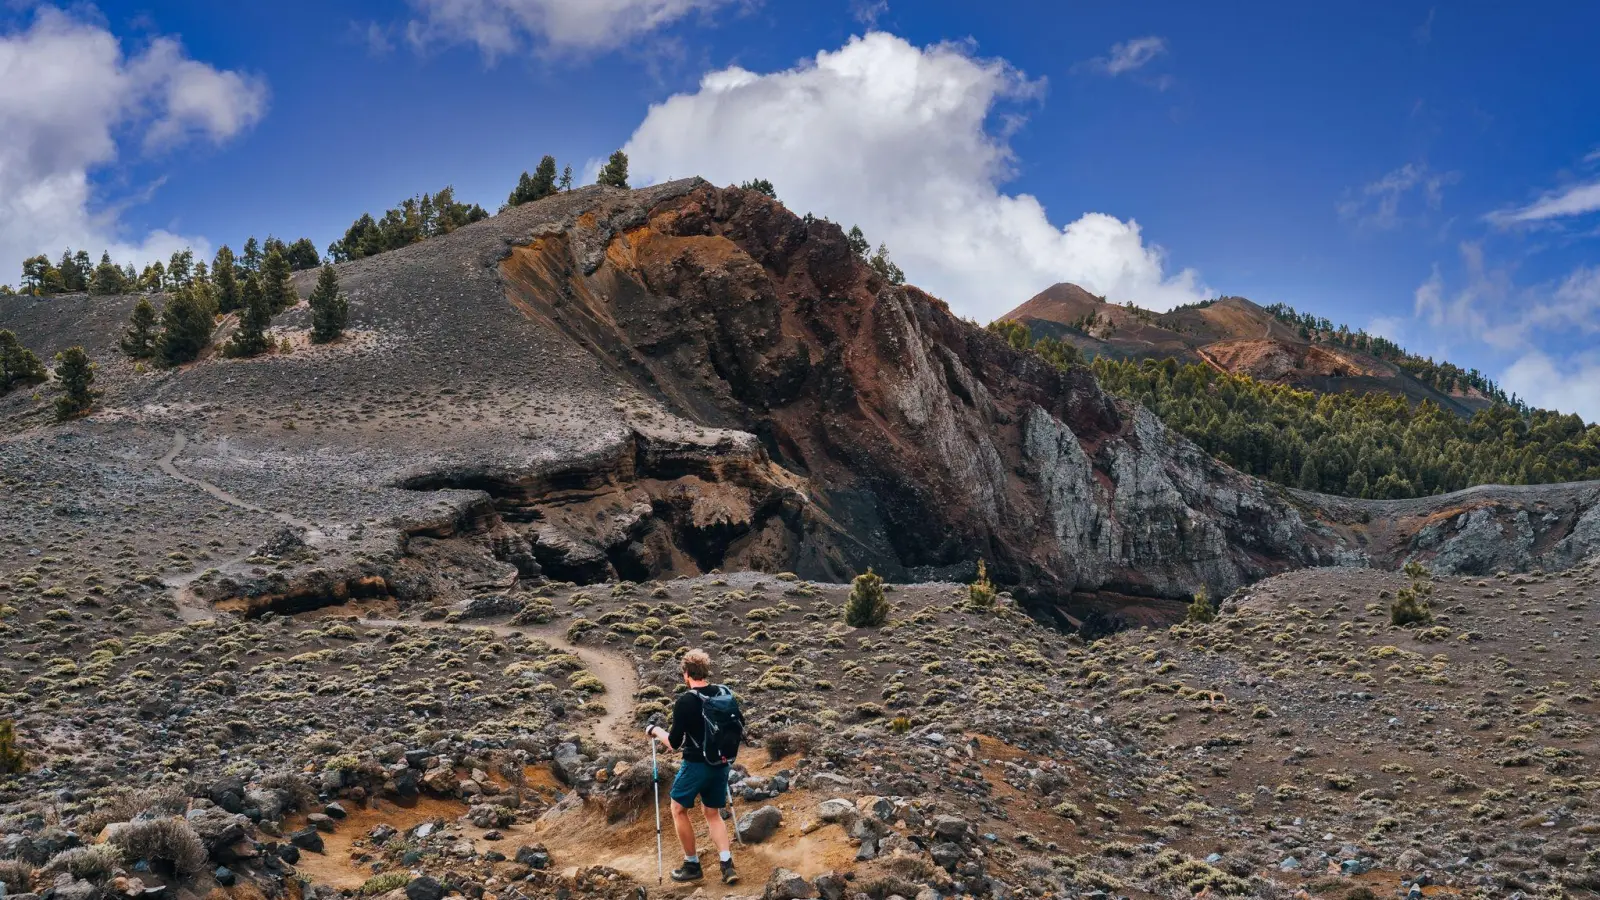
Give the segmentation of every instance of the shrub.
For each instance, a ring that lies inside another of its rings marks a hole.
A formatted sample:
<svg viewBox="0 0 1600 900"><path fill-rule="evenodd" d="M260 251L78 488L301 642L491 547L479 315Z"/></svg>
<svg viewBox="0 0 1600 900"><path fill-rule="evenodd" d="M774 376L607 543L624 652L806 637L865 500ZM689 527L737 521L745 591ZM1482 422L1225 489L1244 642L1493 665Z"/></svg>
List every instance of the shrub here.
<svg viewBox="0 0 1600 900"><path fill-rule="evenodd" d="M0 720L0 775L18 774L26 770L26 755L17 745L14 723L10 720Z"/></svg>
<svg viewBox="0 0 1600 900"><path fill-rule="evenodd" d="M139 860L168 863L181 875L191 875L205 868L208 854L198 835L186 821L175 818L132 821L114 831L108 838L108 843L117 848L130 864Z"/></svg>
<svg viewBox="0 0 1600 900"><path fill-rule="evenodd" d="M771 759L775 761L795 753L803 755L809 754L814 747L817 735L804 727L773 732L767 735L764 742L765 747Z"/></svg>
<svg viewBox="0 0 1600 900"><path fill-rule="evenodd" d="M856 627L871 626L881 626L888 619L889 605L884 591L882 578L875 574L870 567L867 572L855 578L845 606L845 624Z"/></svg>
<svg viewBox="0 0 1600 900"><path fill-rule="evenodd" d="M21 894L30 892L34 871L34 867L24 859L6 859L0 861L0 884L4 885L6 892L10 894Z"/></svg>
<svg viewBox="0 0 1600 900"><path fill-rule="evenodd" d="M1415 561L1405 564L1404 573L1412 579L1412 583L1397 592L1390 608L1391 624L1402 627L1431 622L1431 612L1427 600L1432 591L1428 571Z"/></svg>
<svg viewBox="0 0 1600 900"><path fill-rule="evenodd" d="M1202 587L1193 595L1193 601L1187 608L1185 621L1194 624L1209 624L1215 621L1216 613L1210 602L1206 588Z"/></svg>
<svg viewBox="0 0 1600 900"><path fill-rule="evenodd" d="M110 798L94 810L79 817L75 828L87 838L93 838L111 824L131 821L141 815L149 815L153 812L163 816L179 815L186 810L189 800L188 793L175 785L166 785L121 793Z"/></svg>
<svg viewBox="0 0 1600 900"><path fill-rule="evenodd" d="M50 859L43 870L48 874L68 873L74 878L96 882L102 881L111 875L118 862L115 850L104 845L77 847L62 851Z"/></svg>
<svg viewBox="0 0 1600 900"><path fill-rule="evenodd" d="M969 601L972 606L980 608L990 608L994 603L996 592L995 587L988 578L985 561L981 557L978 561L977 579L969 587Z"/></svg>
<svg viewBox="0 0 1600 900"><path fill-rule="evenodd" d="M361 888L361 894L365 896L377 896L404 887L410 883L411 875L404 871L395 871L376 875L366 881Z"/></svg>

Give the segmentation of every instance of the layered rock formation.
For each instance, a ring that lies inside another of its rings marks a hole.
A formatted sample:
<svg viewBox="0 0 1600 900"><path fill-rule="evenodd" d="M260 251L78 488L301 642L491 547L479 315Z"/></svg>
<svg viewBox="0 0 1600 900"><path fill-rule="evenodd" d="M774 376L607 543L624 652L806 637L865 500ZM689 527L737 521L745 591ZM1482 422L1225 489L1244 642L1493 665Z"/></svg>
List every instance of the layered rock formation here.
<svg viewBox="0 0 1600 900"><path fill-rule="evenodd" d="M83 342L100 361L105 396L95 414L69 426L46 426L45 398L6 397L0 462L31 473L12 512L21 531L47 527L64 491L79 514L69 539L96 547L136 526L134 547L169 584L256 610L279 602L299 608L381 590L402 600L473 595L530 578L643 580L722 569L792 571L817 580L843 580L871 566L892 580L969 579L981 557L999 580L1041 605L1096 592L1122 598L1182 598L1203 586L1218 596L1275 571L1326 564L1393 565L1416 556L1452 572L1553 564L1588 554L1600 539L1593 486L1492 491L1395 504L1353 502L1287 491L1226 468L1142 410L1104 394L1086 369L1061 372L1011 347L915 288L889 285L852 254L836 224L796 216L765 196L690 180L633 192L591 187L527 205L441 238L339 267L355 329L341 344L252 360L205 359L176 371L140 372L110 350L131 298L5 299L0 321L46 354ZM216 548L208 573L161 559L173 546ZM278 318L279 338L304 336L304 305ZM302 543L268 540L287 525Z"/></svg>

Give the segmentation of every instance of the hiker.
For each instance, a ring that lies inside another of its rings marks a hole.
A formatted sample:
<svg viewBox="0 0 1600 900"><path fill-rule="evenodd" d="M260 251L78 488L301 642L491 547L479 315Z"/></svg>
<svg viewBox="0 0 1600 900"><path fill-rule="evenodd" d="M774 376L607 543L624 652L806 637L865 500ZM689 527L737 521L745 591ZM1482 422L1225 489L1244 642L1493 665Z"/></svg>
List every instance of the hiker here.
<svg viewBox="0 0 1600 900"><path fill-rule="evenodd" d="M689 811L698 798L704 807L704 817L710 839L718 850L722 883L733 884L739 880L732 861L729 830L720 813L728 805L730 768L743 736L743 719L732 691L724 685L710 685L711 661L706 651L695 649L683 656L681 674L688 688L676 697L669 730L653 724L645 732L668 749L682 749L682 763L671 786L671 815L685 855L683 865L670 874L675 882L697 881L704 876L696 848L696 838Z"/></svg>

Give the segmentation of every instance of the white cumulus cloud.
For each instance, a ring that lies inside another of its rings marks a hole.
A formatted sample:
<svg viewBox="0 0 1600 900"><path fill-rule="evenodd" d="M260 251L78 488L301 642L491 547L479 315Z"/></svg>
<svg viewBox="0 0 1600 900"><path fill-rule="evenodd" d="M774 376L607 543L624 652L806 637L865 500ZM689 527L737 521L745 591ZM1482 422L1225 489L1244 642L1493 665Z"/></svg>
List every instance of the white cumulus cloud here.
<svg viewBox="0 0 1600 900"><path fill-rule="evenodd" d="M1579 414L1588 423L1600 422L1600 354L1581 354L1565 358L1555 358L1541 351L1530 351L1522 356L1505 371L1500 380L1501 386L1510 393L1514 393L1535 407Z"/></svg>
<svg viewBox="0 0 1600 900"><path fill-rule="evenodd" d="M423 47L437 41L474 43L490 58L520 50L530 43L560 51L605 50L695 13L713 10L733 0L410 0L421 17L410 22L407 33L415 46Z"/></svg>
<svg viewBox="0 0 1600 900"><path fill-rule="evenodd" d="M217 69L187 57L178 41L160 36L137 54L125 54L121 41L102 26L47 6L38 9L28 27L0 34L0 236L0 281L10 280L4 273L27 257L44 251L56 257L67 246L96 253L109 248L118 261L141 261L166 255L186 245L208 250L206 242L161 231L131 238L119 234L116 209L97 204L91 174L117 162L121 141L135 137L146 152L155 152L195 138L220 143L250 127L264 114L268 94L262 81L244 74Z"/></svg>
<svg viewBox="0 0 1600 900"><path fill-rule="evenodd" d="M885 242L912 282L949 301L958 312L984 320L998 316L1054 282L1071 281L1108 298L1163 310L1210 296L1193 269L1168 274L1162 249L1145 242L1138 223L1091 211L1061 229L1051 223L1042 204L1030 194L1007 194L999 188L1012 176L1013 156L1004 136L989 129L997 102L1038 97L1043 88L1003 61L976 58L963 45L943 44L920 48L890 34L875 31L787 70L762 74L735 67L706 74L695 92L676 95L652 107L626 146L637 184L700 174L721 185L759 177L771 178L789 208L861 226L873 243Z"/></svg>

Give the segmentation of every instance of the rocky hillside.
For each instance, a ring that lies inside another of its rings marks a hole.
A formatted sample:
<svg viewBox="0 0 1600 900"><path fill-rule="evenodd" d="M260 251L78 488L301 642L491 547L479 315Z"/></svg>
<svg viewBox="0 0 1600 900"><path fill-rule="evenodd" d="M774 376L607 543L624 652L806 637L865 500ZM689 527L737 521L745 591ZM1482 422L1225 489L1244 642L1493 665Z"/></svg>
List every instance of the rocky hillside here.
<svg viewBox="0 0 1600 900"><path fill-rule="evenodd" d="M1595 897L1600 888L1594 735L1596 584L1593 565L1560 575L1430 581L1432 622L1394 628L1386 610L1406 579L1365 569L1309 570L1267 580L1225 602L1216 623L1125 633L1085 646L1010 608L973 606L964 585L924 584L893 589L884 626L849 628L840 619L848 588L746 573L644 584L520 586L458 609L367 599L301 616L244 618L183 603L127 578L114 560L69 565L52 554L11 575L0 611L0 719L14 720L28 770L0 778L0 878L10 898L378 898L394 900L679 897L852 900L958 897L1176 898ZM637 725L666 708L676 685L676 657L690 646L706 647L747 711L750 740L733 772L740 884L658 885L649 758Z"/></svg>
<svg viewBox="0 0 1600 900"><path fill-rule="evenodd" d="M1242 297L1225 297L1204 306L1187 307L1160 314L1125 305L1111 304L1075 285L1063 283L1050 287L1000 318L1026 323L1035 334L1064 340L1090 355L1121 359L1175 359L1184 363L1206 362L1228 372L1264 381L1322 392L1389 392L1416 401L1427 400L1466 417L1492 401L1470 386L1447 392L1421 381L1399 365L1352 348L1310 341L1264 308Z"/></svg>
<svg viewBox="0 0 1600 900"><path fill-rule="evenodd" d="M954 316L934 297L886 283L855 257L833 223L801 220L764 195L689 180L633 192L593 187L530 204L440 238L341 266L354 330L335 346L309 346L304 305L277 318L277 336L292 351L249 360L205 359L177 370L138 370L111 349L132 298L5 299L0 320L45 354L81 342L100 363L104 395L92 416L65 426L46 425L48 390L4 398L0 458L17 501L5 509L4 563L19 566L43 540L88 557L119 545L128 567L215 602L291 610L370 593L413 601L455 598L541 576L584 583L752 568L838 582L870 566L894 581L970 577L978 558L1029 602L1079 615L1096 602L1155 604L1148 615L1169 619L1176 607L1159 604L1206 586L1215 597L1276 571L1332 563L1392 565L1416 555L1449 572L1571 564L1595 544L1600 527L1594 486L1482 492L1401 504L1355 503L1287 492L1220 465L1142 410L1105 395L1085 369L1060 372Z"/></svg>

